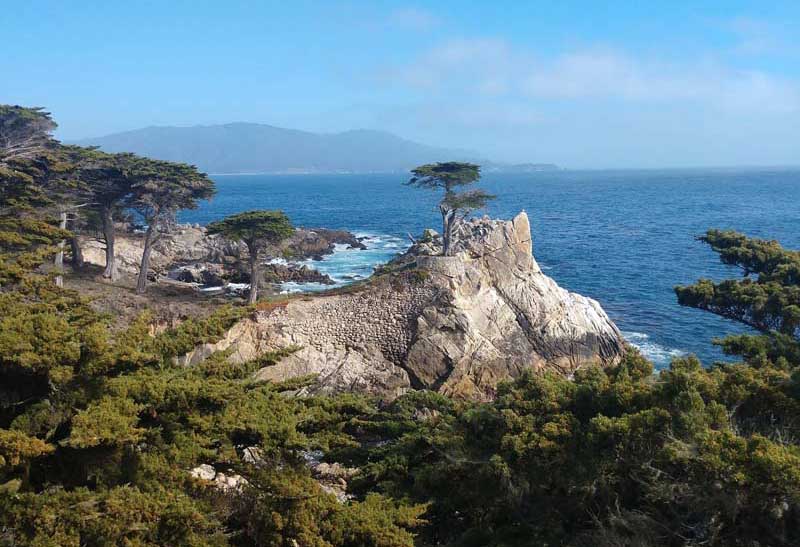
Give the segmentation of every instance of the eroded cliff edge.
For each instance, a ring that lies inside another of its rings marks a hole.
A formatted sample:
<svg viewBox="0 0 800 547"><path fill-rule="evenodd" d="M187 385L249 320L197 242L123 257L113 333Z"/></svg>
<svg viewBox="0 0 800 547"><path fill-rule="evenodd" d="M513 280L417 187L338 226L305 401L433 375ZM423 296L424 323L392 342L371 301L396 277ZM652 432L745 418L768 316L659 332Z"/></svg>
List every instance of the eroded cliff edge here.
<svg viewBox="0 0 800 547"><path fill-rule="evenodd" d="M316 383L307 392L364 391L389 399L413 388L433 389L449 395L481 400L491 399L498 382L519 376L525 369L551 369L567 375L582 366L593 363L608 365L618 362L624 349L621 334L596 301L563 289L542 272L533 256L529 217L523 212L509 222L484 218L462 223L454 236L454 256L437 256L436 240L421 241L383 273L362 286L337 294L297 298L241 321L219 343L200 347L182 359L186 365L196 364L215 350L229 350L233 361L251 360L262 353L292 346L301 348L275 365L263 368L257 374L259 379L276 381L311 374L319 375Z"/></svg>

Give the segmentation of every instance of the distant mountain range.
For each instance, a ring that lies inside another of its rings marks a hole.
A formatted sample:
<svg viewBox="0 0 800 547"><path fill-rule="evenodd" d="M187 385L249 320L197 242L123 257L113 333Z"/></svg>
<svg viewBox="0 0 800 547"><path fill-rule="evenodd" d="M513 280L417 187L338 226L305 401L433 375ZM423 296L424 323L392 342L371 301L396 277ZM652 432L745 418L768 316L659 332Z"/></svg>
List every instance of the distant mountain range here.
<svg viewBox="0 0 800 547"><path fill-rule="evenodd" d="M480 159L478 154L469 151L432 147L407 140L387 132L368 130L357 130L328 134L322 134L252 123L232 123L220 125L181 127L151 127L82 140L74 144L98 146L107 152L131 152L158 159L191 163L208 173L311 173L334 172L391 172L406 171L420 164L439 161L472 161L483 164L490 171L506 170L510 167ZM525 171L556 167L542 164L527 164L519 166Z"/></svg>

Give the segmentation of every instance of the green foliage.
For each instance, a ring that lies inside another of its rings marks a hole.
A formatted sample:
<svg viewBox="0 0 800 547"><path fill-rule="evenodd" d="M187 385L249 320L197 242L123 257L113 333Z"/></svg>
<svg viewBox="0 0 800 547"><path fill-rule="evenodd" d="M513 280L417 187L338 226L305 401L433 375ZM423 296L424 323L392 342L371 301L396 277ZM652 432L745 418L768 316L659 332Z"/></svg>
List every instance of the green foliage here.
<svg viewBox="0 0 800 547"><path fill-rule="evenodd" d="M292 235L294 230L287 216L281 211L269 211L258 210L244 212L232 215L220 221L214 222L208 225L208 234L220 234L231 240L240 240L245 242L251 250L269 243L277 243Z"/></svg>
<svg viewBox="0 0 800 547"><path fill-rule="evenodd" d="M5 105L0 105L0 286L18 283L54 253L56 243L69 234L57 228L48 209L54 205L54 195L65 188L65 177L69 179L70 165L63 154L59 154L58 143L51 137L56 125L44 109Z"/></svg>
<svg viewBox="0 0 800 547"><path fill-rule="evenodd" d="M130 399L117 397L106 397L73 416L70 437L63 442L64 446L75 448L89 448L103 445L122 446L133 444L141 440L144 434L144 430L135 426L139 420L139 413L142 409Z"/></svg>
<svg viewBox="0 0 800 547"><path fill-rule="evenodd" d="M407 529L419 526L423 522L419 517L425 511L425 506L403 506L394 501L376 494L368 495L363 502L339 503L334 496L323 492L318 484L303 473L290 469L280 473L263 472L255 476L253 482L239 501L239 507L232 517L247 536L245 543L255 545L289 545L294 541L299 545L317 547L369 546L374 547L414 547L413 536Z"/></svg>
<svg viewBox="0 0 800 547"><path fill-rule="evenodd" d="M680 304L706 310L746 324L764 332L773 331L796 337L800 334L800 252L783 249L777 242L749 238L737 232L710 230L701 240L712 246L724 263L741 267L747 278L742 280L728 280L718 283L704 279L694 285L675 288ZM758 274L757 280L750 278L750 274Z"/></svg>
<svg viewBox="0 0 800 547"><path fill-rule="evenodd" d="M250 376L255 369L275 363L298 348L287 348L244 364L231 363L222 351L194 368L179 367L173 359L202 343L214 343L249 309L222 307L206 319L189 319L174 329L152 336L146 315L123 331L115 331L76 294L45 283L35 283L0 294L3 327L0 338L0 531L0 544L61 545L230 545L230 530L243 517L234 498L219 496L214 487L191 479L187 471L204 462L225 467L256 481L259 467L243 459L243 448L257 447L265 465L278 469L296 468L292 475L324 497L324 514L303 506L288 506L281 519L321 525L330 545L349 545L372 541L377 545L411 545L408 527L416 524L416 516L423 510L377 498L340 507L335 498L321 492L306 468L298 465L303 450L312 447L341 446L353 442L340 423L369 407L365 401L335 403L286 397L282 392L303 386L302 380L281 384L255 383ZM236 529L237 543L254 545L250 529Z"/></svg>
<svg viewBox="0 0 800 547"><path fill-rule="evenodd" d="M133 181L129 206L138 210L147 221L162 221L163 215L182 209L195 208L199 200L211 198L215 191L214 182L203 173L199 172L195 166L146 158L134 157L127 168Z"/></svg>
<svg viewBox="0 0 800 547"><path fill-rule="evenodd" d="M43 455L53 451L53 447L40 439L30 436L18 431L0 429L0 471L7 467L12 467L17 466L26 461Z"/></svg>
<svg viewBox="0 0 800 547"><path fill-rule="evenodd" d="M760 281L777 281L783 284L790 285L800 284L800 252L787 250L781 247L777 241L769 241L758 239L752 239L733 231L709 230L700 240L710 245L715 252L719 253L721 261L726 264L738 266L743 270L745 276L757 272Z"/></svg>
<svg viewBox="0 0 800 547"><path fill-rule="evenodd" d="M155 351L165 359L186 354L200 344L212 344L218 342L222 337L234 324L248 313L248 309L226 305L215 310L209 317L202 319L190 318L180 324L175 328L157 335L153 341Z"/></svg>
<svg viewBox="0 0 800 547"><path fill-rule="evenodd" d="M657 378L650 375L650 366L632 349L619 366L605 370L594 368L579 371L572 382L556 375L526 376L499 389L497 400L488 404L437 405L418 394L399 400L371 421L376 424L394 421L396 425L388 444L351 456L362 471L356 484L357 492L378 491L396 498L431 504L425 516L430 524L421 530L422 545L688 545L790 545L800 540L800 450L795 441L771 439L740 427L747 417L759 417L765 392L785 389L786 375L744 367L703 369L695 358L679 360ZM783 399L784 411L800 418L800 408ZM409 415L428 416L420 421L408 420Z"/></svg>
<svg viewBox="0 0 800 547"><path fill-rule="evenodd" d="M459 162L442 162L431 164L425 164L412 170L412 177L406 184L411 186L428 189L442 189L446 193L454 192L457 187L471 184L480 180L480 166L475 164Z"/></svg>
<svg viewBox="0 0 800 547"><path fill-rule="evenodd" d="M271 352L267 352L252 360L244 362L233 362L229 360L230 351L216 351L198 365L199 370L208 377L216 377L228 379L246 379L261 368L274 365L284 358L299 350L300 346L292 346ZM296 378L281 384L281 389L286 390L297 389L307 384L309 380L302 378Z"/></svg>
<svg viewBox="0 0 800 547"><path fill-rule="evenodd" d="M472 190L463 192L451 194L445 197L444 202L447 208L454 210L467 211L471 211L483 208L487 205L490 200L495 199L496 196L489 194L482 190Z"/></svg>
<svg viewBox="0 0 800 547"><path fill-rule="evenodd" d="M174 224L178 210L196 208L200 200L211 198L215 192L214 182L204 173L199 172L194 165L135 157L126 161L131 181L130 192L125 201L125 206L138 212L144 219L147 224L142 257L137 284L137 293L145 293L152 245Z"/></svg>
<svg viewBox="0 0 800 547"><path fill-rule="evenodd" d="M78 488L74 490L53 489L40 494L24 493L13 496L0 496L0 520L7 528L0 535L0 545L17 545L75 547L87 545L117 545L156 546L173 545L196 546L222 546L228 544L218 522L208 515L204 508L186 496L165 490L145 493L133 486L118 486L105 491L94 491L88 488Z"/></svg>
<svg viewBox="0 0 800 547"><path fill-rule="evenodd" d="M54 144L51 133L58 126L52 119L50 113L41 108L33 108L14 105L0 105L0 164L13 160L26 159L38 156L42 150Z"/></svg>
<svg viewBox="0 0 800 547"><path fill-rule="evenodd" d="M691 286L675 288L681 304L706 310L731 319L745 323L761 331L769 331L773 330L792 335L800 329L800 285L786 286L774 281L763 282L750 279L738 280L727 280L716 283L706 278Z"/></svg>

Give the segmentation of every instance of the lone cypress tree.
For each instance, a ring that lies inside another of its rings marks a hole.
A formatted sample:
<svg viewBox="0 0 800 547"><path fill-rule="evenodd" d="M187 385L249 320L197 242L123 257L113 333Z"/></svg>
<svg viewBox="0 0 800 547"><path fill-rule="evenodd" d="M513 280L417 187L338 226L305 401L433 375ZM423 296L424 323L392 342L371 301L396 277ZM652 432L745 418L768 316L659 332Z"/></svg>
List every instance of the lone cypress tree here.
<svg viewBox="0 0 800 547"><path fill-rule="evenodd" d="M249 253L250 289L248 297L248 304L254 304L257 300L258 285L260 278L260 268L259 255L269 244L276 244L290 236L294 230L288 217L281 211L254 210L240 213L230 216L220 221L208 224L208 234L219 234L229 239L243 241L247 247Z"/></svg>
<svg viewBox="0 0 800 547"><path fill-rule="evenodd" d="M451 250L451 243L453 231L458 222L464 219L468 214L474 210L482 208L495 196L489 194L482 190L457 191L458 188L467 186L476 183L480 178L480 166L475 164L459 162L445 162L443 163L425 164L412 170L412 177L406 184L413 187L443 191L443 195L438 205L443 221L443 254L449 257Z"/></svg>

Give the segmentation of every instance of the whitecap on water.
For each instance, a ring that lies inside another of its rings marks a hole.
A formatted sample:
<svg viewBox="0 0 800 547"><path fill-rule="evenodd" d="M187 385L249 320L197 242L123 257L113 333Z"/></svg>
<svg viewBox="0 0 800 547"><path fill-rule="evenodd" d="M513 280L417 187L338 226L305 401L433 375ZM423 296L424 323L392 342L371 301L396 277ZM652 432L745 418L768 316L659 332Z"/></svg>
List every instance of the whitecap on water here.
<svg viewBox="0 0 800 547"><path fill-rule="evenodd" d="M273 257L266 262L266 264L273 265L287 265L288 261L284 258L280 257Z"/></svg>
<svg viewBox="0 0 800 547"><path fill-rule="evenodd" d="M624 338L632 345L639 349L644 357L653 362L656 368L660 369L668 367L671 362L674 358L685 356L687 352L683 350L675 348L669 348L652 341L648 334L637 332L622 332Z"/></svg>
<svg viewBox="0 0 800 547"><path fill-rule="evenodd" d="M329 285L325 285L318 283L308 283L286 282L280 285L280 293L287 294L319 291L332 286Z"/></svg>
<svg viewBox="0 0 800 547"><path fill-rule="evenodd" d="M328 275L334 282L333 286L317 283L283 283L280 288L281 292L317 292L332 288L339 287L371 275L376 267L387 262L407 247L407 243L402 238L386 234L378 234L366 232L357 232L353 234L368 248L364 249L353 249L345 244L335 244L333 253L325 256L320 260L307 260L300 263Z"/></svg>

